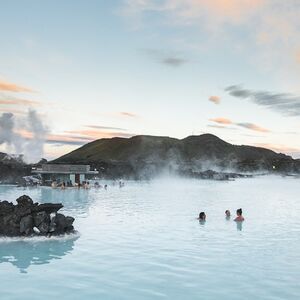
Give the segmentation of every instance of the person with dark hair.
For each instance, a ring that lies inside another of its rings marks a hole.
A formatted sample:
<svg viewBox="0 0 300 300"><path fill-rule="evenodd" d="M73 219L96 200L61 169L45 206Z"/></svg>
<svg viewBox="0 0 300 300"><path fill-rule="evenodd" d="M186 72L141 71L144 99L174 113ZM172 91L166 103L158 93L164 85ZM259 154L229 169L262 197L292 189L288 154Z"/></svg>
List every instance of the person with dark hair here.
<svg viewBox="0 0 300 300"><path fill-rule="evenodd" d="M244 221L244 217L242 215L242 210L240 207L238 210L237 208L236 214L237 212L237 216L234 220L234 221L239 222L240 222Z"/></svg>
<svg viewBox="0 0 300 300"><path fill-rule="evenodd" d="M226 219L230 219L231 215L230 211L228 210L226 210L225 213Z"/></svg>
<svg viewBox="0 0 300 300"><path fill-rule="evenodd" d="M199 221L204 222L206 221L206 216L205 212L200 212L199 216L198 220L199 218Z"/></svg>

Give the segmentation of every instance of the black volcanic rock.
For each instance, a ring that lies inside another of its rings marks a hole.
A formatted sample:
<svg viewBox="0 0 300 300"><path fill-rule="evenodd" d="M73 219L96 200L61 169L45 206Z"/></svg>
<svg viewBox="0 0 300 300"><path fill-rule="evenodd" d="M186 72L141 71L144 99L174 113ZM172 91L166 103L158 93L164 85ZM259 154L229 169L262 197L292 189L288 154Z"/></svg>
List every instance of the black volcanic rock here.
<svg viewBox="0 0 300 300"><path fill-rule="evenodd" d="M16 201L18 204L18 206L23 207L31 207L33 205L33 201L32 200L29 196L25 195L22 196L16 199Z"/></svg>
<svg viewBox="0 0 300 300"><path fill-rule="evenodd" d="M53 204L49 203L43 204L33 203L32 199L28 196L24 195L17 199L17 206L7 201L0 201L0 236L20 236L43 235L56 235L73 232L74 228L73 226L74 218L58 213L56 212L64 206L61 204Z"/></svg>
<svg viewBox="0 0 300 300"><path fill-rule="evenodd" d="M142 178L147 177L152 177L158 173L167 171L173 173L180 174L192 172L203 172L210 169L216 171L227 172L231 170L238 173L243 172L265 171L276 172L300 172L300 161L281 153L277 153L271 150L259 147L232 145L211 134L204 134L197 136L190 136L183 139L178 139L167 137L145 136L136 136L129 138L122 138L100 139L85 145L51 162L51 163L88 164L100 171L100 176L113 178L124 177Z"/></svg>
<svg viewBox="0 0 300 300"><path fill-rule="evenodd" d="M45 204L40 204L37 206L33 208L34 212L39 212L44 211L49 214L54 213L55 213L62 208L63 208L63 205L60 203L54 203L56 204L50 203L43 203Z"/></svg>
<svg viewBox="0 0 300 300"><path fill-rule="evenodd" d="M39 213L34 214L34 226L39 230L41 234L47 234L49 231L50 233L50 221L51 223L50 215L44 211L37 212Z"/></svg>

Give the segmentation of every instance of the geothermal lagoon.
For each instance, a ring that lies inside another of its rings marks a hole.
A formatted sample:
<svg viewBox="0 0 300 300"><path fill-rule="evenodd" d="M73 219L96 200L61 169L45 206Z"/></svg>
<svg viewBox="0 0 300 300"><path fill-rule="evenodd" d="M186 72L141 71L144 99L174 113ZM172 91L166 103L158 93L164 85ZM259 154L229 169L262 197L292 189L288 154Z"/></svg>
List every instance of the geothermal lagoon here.
<svg viewBox="0 0 300 300"><path fill-rule="evenodd" d="M57 296L66 299L260 299L299 299L300 289L300 179L292 177L272 177L265 176L231 181L189 180L165 178L147 182L127 181L122 189L107 180L108 190L92 188L88 190L69 189L63 190L46 187L30 188L21 188L13 186L0 186L0 200L13 201L24 193L37 202L63 203L62 213L75 217L74 226L78 233L60 237L0 238L0 255L1 299L52 299ZM245 222L237 224L233 221L236 209L243 207ZM206 211L207 220L203 225L196 219L200 211ZM229 208L232 214L231 220L226 220L223 212Z"/></svg>

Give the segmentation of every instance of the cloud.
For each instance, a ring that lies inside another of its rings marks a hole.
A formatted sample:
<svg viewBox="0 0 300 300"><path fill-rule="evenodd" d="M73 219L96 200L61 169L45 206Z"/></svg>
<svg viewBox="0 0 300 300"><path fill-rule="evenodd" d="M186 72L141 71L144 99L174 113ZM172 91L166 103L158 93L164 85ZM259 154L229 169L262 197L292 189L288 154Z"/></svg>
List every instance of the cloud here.
<svg viewBox="0 0 300 300"><path fill-rule="evenodd" d="M114 131L92 130L72 130L70 131L65 131L66 133L79 136L76 138L87 138L93 140L99 139L102 138L123 137L130 137L134 135L135 134L130 133L118 132ZM71 137L73 136L68 136Z"/></svg>
<svg viewBox="0 0 300 300"><path fill-rule="evenodd" d="M210 124L206 126L208 127L220 129L232 130L236 130L236 128L229 127L225 126L217 125L213 125Z"/></svg>
<svg viewBox="0 0 300 300"><path fill-rule="evenodd" d="M291 73L289 68L296 68L299 72L299 66L295 66L295 61L299 60L299 56L294 53L300 49L300 18L299 20L300 9L299 2L294 0L182 0L124 0L120 14L132 22L138 21L137 28L141 28L146 24L152 29L153 26L165 26L169 30L170 25L176 28L180 26L184 28L193 26L197 30L199 35L204 34L208 35L201 47L202 49L205 44L206 50L209 43L214 46L223 42L230 43L240 48L239 55L243 52L251 63L255 58L255 61L264 70L268 69L271 71L275 70L285 75ZM186 43L192 42L187 35L181 39ZM254 48L249 56L249 44ZM255 56L252 54L255 50Z"/></svg>
<svg viewBox="0 0 300 300"><path fill-rule="evenodd" d="M96 126L92 125L84 127L97 127L93 130L74 130L66 131L62 134L52 134L47 132L44 136L45 143L55 145L69 145L80 146L102 138L124 137L125 138L134 136L136 134L114 131L106 131L111 128L117 129L113 127ZM30 141L36 138L31 130L24 128L20 128L16 130L15 129L15 133L23 139L23 141ZM0 130L1 128L1 118L0 120ZM7 121L5 124L9 124ZM1 139L0 142L1 145Z"/></svg>
<svg viewBox="0 0 300 300"><path fill-rule="evenodd" d="M255 124L251 123L235 123L235 125L245 128L255 131L260 132L269 132L269 130L261 127Z"/></svg>
<svg viewBox="0 0 300 300"><path fill-rule="evenodd" d="M201 24L208 29L216 28L222 25L236 25L247 24L254 17L259 14L262 9L269 9L273 0L189 0L164 0L160 1L154 0L125 0L121 14L124 16L132 19L134 17L139 19L143 18L147 19L147 12L156 13L161 15L176 25L180 24L184 25Z"/></svg>
<svg viewBox="0 0 300 300"><path fill-rule="evenodd" d="M216 104L220 104L221 98L218 96L211 96L207 99L210 101Z"/></svg>
<svg viewBox="0 0 300 300"><path fill-rule="evenodd" d="M167 57L163 59L162 58L162 63L163 63L170 66L175 67L176 67L180 66L186 63L187 61L186 59L175 57Z"/></svg>
<svg viewBox="0 0 300 300"><path fill-rule="evenodd" d="M34 91L32 89L25 87L12 83L6 81L0 80L0 91L17 92L26 92L33 93Z"/></svg>
<svg viewBox="0 0 300 300"><path fill-rule="evenodd" d="M127 129L116 127L98 126L100 125L86 125L85 127L94 129L107 130L114 130L127 131Z"/></svg>
<svg viewBox="0 0 300 300"><path fill-rule="evenodd" d="M0 105L11 105L9 106L16 105L20 105L24 106L33 107L41 104L40 102L33 100L20 98L9 95L5 94L7 93L1 93L0 91Z"/></svg>
<svg viewBox="0 0 300 300"><path fill-rule="evenodd" d="M225 118L221 118L221 117L219 118L209 119L210 121L221 124L225 124L228 125L234 123L229 119Z"/></svg>
<svg viewBox="0 0 300 300"><path fill-rule="evenodd" d="M49 134L47 137L46 143L49 144L69 145L82 145L93 141L94 139L90 137L82 136L77 136L66 134L60 134L62 135L56 134Z"/></svg>
<svg viewBox="0 0 300 300"><path fill-rule="evenodd" d="M27 113L23 111L25 110L16 109L12 109L9 107L5 108L0 108L0 112L9 113L13 113L15 115L23 115Z"/></svg>
<svg viewBox="0 0 300 300"><path fill-rule="evenodd" d="M132 118L138 118L138 115L130 112L120 112L119 115Z"/></svg>
<svg viewBox="0 0 300 300"><path fill-rule="evenodd" d="M229 93L232 96L241 99L245 99L272 110L280 113L286 116L300 116L300 97L293 95L289 93L274 93L267 91L260 91L245 89L239 85L234 85L225 88L225 91Z"/></svg>
<svg viewBox="0 0 300 300"><path fill-rule="evenodd" d="M210 119L208 120L219 124L226 125L233 125L241 127L255 131L264 133L269 132L269 130L252 123L242 122L240 123L231 121L230 119L219 117L221 118L216 118ZM222 128L229 128L224 126L223 126L209 125L207 125L211 127Z"/></svg>
<svg viewBox="0 0 300 300"><path fill-rule="evenodd" d="M188 59L185 58L181 55L172 51L168 51L155 49L142 49L141 51L149 57L156 61L157 62L168 66L175 67L179 67L188 62Z"/></svg>

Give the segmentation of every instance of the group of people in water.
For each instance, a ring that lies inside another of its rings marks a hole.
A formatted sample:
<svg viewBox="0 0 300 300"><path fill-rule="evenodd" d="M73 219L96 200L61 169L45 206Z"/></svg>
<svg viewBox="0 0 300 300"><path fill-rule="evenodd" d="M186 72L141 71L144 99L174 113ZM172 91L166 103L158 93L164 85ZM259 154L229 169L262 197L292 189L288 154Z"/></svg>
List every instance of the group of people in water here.
<svg viewBox="0 0 300 300"><path fill-rule="evenodd" d="M242 214L242 208L238 208L240 209L237 209L236 213L237 215L235 219L233 220L236 222L243 222L244 220L244 218ZM206 220L206 216L205 212L201 212L200 211L199 216L197 219L202 222L205 222ZM225 212L225 216L228 221L231 217L231 215L230 210L226 210Z"/></svg>
<svg viewBox="0 0 300 300"><path fill-rule="evenodd" d="M66 181L58 182L55 179L53 182L52 180L51 187L54 188L58 188L65 189L68 187L75 187L79 189L81 188L86 189L90 189L91 187L90 182L88 181L84 181L81 183L76 183L73 185L72 181L64 182ZM102 185L98 182L95 182L94 184L94 188L98 189L103 188L106 190L108 187L108 185L106 184ZM121 188L125 186L125 183L121 181L119 181L119 187ZM115 183L112 184L115 185Z"/></svg>

